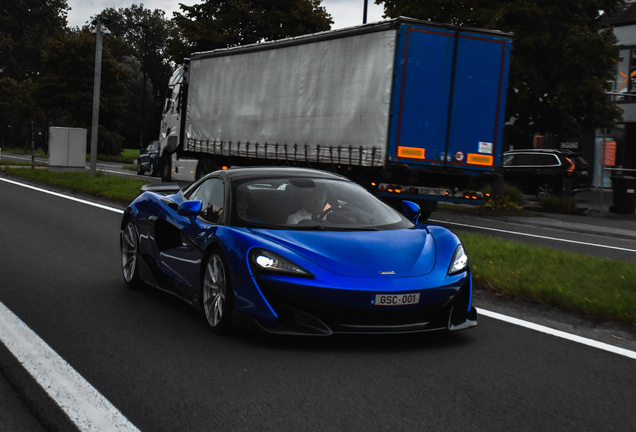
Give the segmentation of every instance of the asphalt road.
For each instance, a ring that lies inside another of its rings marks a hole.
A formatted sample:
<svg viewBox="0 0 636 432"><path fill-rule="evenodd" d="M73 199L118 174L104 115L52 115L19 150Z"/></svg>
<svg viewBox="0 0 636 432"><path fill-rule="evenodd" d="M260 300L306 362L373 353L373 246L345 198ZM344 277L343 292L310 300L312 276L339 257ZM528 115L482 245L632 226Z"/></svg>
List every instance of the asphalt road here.
<svg viewBox="0 0 636 432"><path fill-rule="evenodd" d="M119 214L6 183L0 181L0 273L2 277L0 300L142 431L215 430L523 430L632 430L636 420L636 360L482 316L477 328L464 332L382 337L281 338L239 331L226 338L209 333L202 316L172 296L149 289L137 292L128 290L122 280L119 259Z"/></svg>

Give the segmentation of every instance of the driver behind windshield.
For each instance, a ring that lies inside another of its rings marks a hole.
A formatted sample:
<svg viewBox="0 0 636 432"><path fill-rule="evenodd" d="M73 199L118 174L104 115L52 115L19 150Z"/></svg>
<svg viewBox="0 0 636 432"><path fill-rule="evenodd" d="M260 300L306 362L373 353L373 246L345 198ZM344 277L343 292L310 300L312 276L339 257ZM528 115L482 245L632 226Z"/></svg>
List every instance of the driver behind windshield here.
<svg viewBox="0 0 636 432"><path fill-rule="evenodd" d="M318 221L326 218L326 214L322 214L332 207L327 201L328 190L322 185L318 184L314 187L303 190L301 196L303 207L295 213L288 216L286 223L289 224L297 224L304 220L313 220Z"/></svg>

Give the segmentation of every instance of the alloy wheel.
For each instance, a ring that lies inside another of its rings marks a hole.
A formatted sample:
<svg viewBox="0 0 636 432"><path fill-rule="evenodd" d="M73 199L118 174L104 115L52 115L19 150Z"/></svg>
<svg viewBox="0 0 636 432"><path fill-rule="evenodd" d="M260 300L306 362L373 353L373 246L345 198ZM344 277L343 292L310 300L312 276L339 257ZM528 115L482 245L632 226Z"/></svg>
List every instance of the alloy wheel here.
<svg viewBox="0 0 636 432"><path fill-rule="evenodd" d="M220 257L215 254L209 259L204 273L203 290L203 297L204 309L207 321L213 329L219 327L223 321L226 303L227 289L227 284L225 271L223 263Z"/></svg>
<svg viewBox="0 0 636 432"><path fill-rule="evenodd" d="M137 264L138 240L136 228L131 220L126 225L123 234L121 246L122 269L124 278L127 283L131 283L135 277L136 274Z"/></svg>

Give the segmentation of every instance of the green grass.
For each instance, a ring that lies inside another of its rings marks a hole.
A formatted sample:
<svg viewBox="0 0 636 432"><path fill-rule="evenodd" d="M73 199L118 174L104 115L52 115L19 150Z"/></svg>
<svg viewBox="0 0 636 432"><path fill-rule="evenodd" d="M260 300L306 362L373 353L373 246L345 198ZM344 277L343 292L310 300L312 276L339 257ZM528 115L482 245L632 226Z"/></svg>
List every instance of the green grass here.
<svg viewBox="0 0 636 432"><path fill-rule="evenodd" d="M0 166L26 166L30 167L32 164L31 162L22 162L14 161L0 160ZM47 164L41 163L35 163L35 166L47 166Z"/></svg>
<svg viewBox="0 0 636 432"><path fill-rule="evenodd" d="M2 152L15 154L26 155L31 155L31 150L30 148L26 150L22 147L14 147L10 148L5 146L1 148ZM41 148L36 148L33 153L37 157L45 157L47 156Z"/></svg>
<svg viewBox="0 0 636 432"><path fill-rule="evenodd" d="M149 182L128 178L113 176L97 173L95 177L91 177L89 171L71 172L61 173L38 169L12 168L8 167L4 170L9 174L44 183L50 184L75 191L87 193L94 196L103 197L128 203L132 201L139 193L142 185Z"/></svg>
<svg viewBox="0 0 636 432"><path fill-rule="evenodd" d="M135 149L124 149L120 155L114 156L98 155L98 160L110 162L116 162L128 164L133 164L134 160L138 158L140 154L140 149L133 150ZM91 155L87 155L87 159L88 161Z"/></svg>
<svg viewBox="0 0 636 432"><path fill-rule="evenodd" d="M98 154L97 159L101 161L113 162L117 162L129 164L133 164L135 159L138 159L140 153L140 149L124 149L121 154L116 156ZM23 147L18 147L14 148L2 148L6 153L19 154L31 154L31 149L25 151ZM47 157L47 153L44 153L42 149L39 148L34 150L37 157ZM90 153L86 155L86 160L90 162Z"/></svg>
<svg viewBox="0 0 636 432"><path fill-rule="evenodd" d="M561 251L475 234L458 231L457 234L465 245L470 260L475 286L502 294L521 298L603 319L609 319L626 323L636 323L636 266L630 263L598 258Z"/></svg>
<svg viewBox="0 0 636 432"><path fill-rule="evenodd" d="M566 196L553 196L541 199L539 202L541 209L548 212L557 213L571 213L576 212L577 208L577 204L574 199Z"/></svg>

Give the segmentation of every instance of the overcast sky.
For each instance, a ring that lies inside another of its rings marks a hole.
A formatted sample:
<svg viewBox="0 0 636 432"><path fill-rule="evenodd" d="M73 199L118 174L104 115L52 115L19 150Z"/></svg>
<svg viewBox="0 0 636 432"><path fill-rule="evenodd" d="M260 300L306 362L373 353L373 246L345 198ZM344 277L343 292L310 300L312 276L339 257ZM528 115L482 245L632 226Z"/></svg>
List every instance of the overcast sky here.
<svg viewBox="0 0 636 432"><path fill-rule="evenodd" d="M127 0L67 0L70 10L67 17L69 27L82 26L92 17L106 8L111 7L116 9L129 7L133 4L142 4L147 9L163 9L166 13L166 18L171 19L174 11L180 11L179 4L193 5L204 2L201 0L147 0L143 1ZM322 4L331 16L334 22L332 29L347 27L362 24L364 0L322 0ZM368 11L367 22L373 22L382 20L383 6L376 5L373 0L368 0Z"/></svg>

